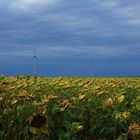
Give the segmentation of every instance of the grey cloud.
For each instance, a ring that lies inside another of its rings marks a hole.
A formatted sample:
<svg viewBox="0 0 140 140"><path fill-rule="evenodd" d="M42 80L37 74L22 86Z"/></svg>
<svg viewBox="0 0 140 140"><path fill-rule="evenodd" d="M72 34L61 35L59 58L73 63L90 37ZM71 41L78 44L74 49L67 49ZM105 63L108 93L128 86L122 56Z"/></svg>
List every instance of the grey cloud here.
<svg viewBox="0 0 140 140"><path fill-rule="evenodd" d="M30 60L32 56L33 52L33 47L36 47L40 58L39 60L40 62L46 59L49 61L58 61L62 59L67 61L67 59L72 60L73 65L81 62L80 60L86 59L90 57L100 60L105 60L110 59L118 63L123 57L125 62L131 58L133 63L137 63L138 61L140 49L139 45L140 43L140 38L139 40L140 32L139 20L140 18L139 11L140 2L137 0L132 1L128 0L121 1L121 0L113 1L115 0L90 0L81 2L81 0L73 1L75 0L68 1L64 1L60 0L55 6L51 6L48 8L45 4L39 8L36 9L36 6L31 6L32 10L28 7L31 10L21 10L17 9L14 11L7 5L6 1L0 0L0 14L1 12L0 21L0 65L4 59L9 60L14 60L15 62L19 62L24 59L26 60ZM75 62L74 58L78 58L78 62Z"/></svg>

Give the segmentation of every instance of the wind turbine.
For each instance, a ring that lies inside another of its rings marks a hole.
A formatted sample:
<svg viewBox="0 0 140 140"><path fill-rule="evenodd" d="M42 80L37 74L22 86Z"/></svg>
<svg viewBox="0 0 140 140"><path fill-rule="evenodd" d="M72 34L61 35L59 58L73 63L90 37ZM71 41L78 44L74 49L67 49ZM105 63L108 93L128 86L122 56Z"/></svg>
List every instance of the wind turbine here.
<svg viewBox="0 0 140 140"><path fill-rule="evenodd" d="M34 47L34 51L33 55L32 59L33 57L33 74L36 78L37 76L37 60L38 58L36 52L36 47Z"/></svg>
<svg viewBox="0 0 140 140"><path fill-rule="evenodd" d="M94 62L93 58L88 59L90 60L91 68L90 76L93 77L93 72L94 66Z"/></svg>

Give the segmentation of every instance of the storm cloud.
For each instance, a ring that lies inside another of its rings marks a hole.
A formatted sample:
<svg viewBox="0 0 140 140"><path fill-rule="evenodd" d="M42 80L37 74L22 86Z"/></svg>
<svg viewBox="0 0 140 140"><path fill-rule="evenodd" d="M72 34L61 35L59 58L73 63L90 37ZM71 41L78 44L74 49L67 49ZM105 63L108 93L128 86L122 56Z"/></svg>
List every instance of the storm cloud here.
<svg viewBox="0 0 140 140"><path fill-rule="evenodd" d="M85 76L89 76L91 69L91 58L94 62L94 76L125 76L140 75L140 65L139 61L140 57L140 4L138 0L129 1L131 0L116 0L118 1L110 0L89 0L85 1L77 0L35 0L0 0L0 73L11 75L24 74L32 74L32 63L33 49L36 48L38 59L38 75L59 76L64 75Z"/></svg>

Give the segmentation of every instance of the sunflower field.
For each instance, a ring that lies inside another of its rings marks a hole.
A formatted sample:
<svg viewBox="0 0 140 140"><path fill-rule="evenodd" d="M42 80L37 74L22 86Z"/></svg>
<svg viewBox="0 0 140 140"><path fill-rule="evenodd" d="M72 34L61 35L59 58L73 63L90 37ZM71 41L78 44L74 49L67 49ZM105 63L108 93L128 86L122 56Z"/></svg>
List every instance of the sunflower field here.
<svg viewBox="0 0 140 140"><path fill-rule="evenodd" d="M40 77L22 76L12 77L0 76L0 140L140 140L140 78L93 78L65 77L50 78L48 77Z"/></svg>

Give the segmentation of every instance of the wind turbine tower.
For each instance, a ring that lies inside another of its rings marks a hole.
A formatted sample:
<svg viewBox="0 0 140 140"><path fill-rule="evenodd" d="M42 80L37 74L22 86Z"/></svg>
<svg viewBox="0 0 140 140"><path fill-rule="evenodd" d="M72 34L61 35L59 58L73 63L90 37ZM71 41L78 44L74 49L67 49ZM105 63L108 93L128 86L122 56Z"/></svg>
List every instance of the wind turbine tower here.
<svg viewBox="0 0 140 140"><path fill-rule="evenodd" d="M33 57L33 74L36 78L37 74L37 60L38 58L36 52L36 47L34 47L34 53L32 59Z"/></svg>
<svg viewBox="0 0 140 140"><path fill-rule="evenodd" d="M93 75L94 63L93 58L90 58L91 69L90 76L93 77Z"/></svg>

